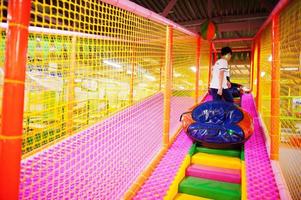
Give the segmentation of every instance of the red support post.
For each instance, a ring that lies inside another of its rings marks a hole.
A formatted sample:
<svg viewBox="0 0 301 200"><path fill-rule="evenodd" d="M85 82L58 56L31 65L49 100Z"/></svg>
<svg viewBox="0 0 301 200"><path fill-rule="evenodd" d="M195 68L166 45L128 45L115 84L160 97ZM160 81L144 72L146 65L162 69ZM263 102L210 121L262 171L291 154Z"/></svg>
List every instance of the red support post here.
<svg viewBox="0 0 301 200"><path fill-rule="evenodd" d="M208 80L208 89L210 84L211 78L211 72L212 60L212 56L213 44L210 40L210 44L209 57L209 65L208 69L209 67Z"/></svg>
<svg viewBox="0 0 301 200"><path fill-rule="evenodd" d="M261 107L260 100L261 102L260 95L260 86L261 80L260 82L261 76L260 78L261 74L260 59L261 44L260 41L260 36L259 34L258 38L255 39L255 42L257 39L257 84L256 97L256 101L257 111L259 112L261 108Z"/></svg>
<svg viewBox="0 0 301 200"><path fill-rule="evenodd" d="M216 44L212 43L213 45L212 50L213 48L214 56L213 62L215 63L217 60L217 51L215 47L215 45Z"/></svg>
<svg viewBox="0 0 301 200"><path fill-rule="evenodd" d="M173 27L171 26L167 26L166 33L166 40L165 61L165 79L164 84L165 82L164 95L164 112L163 119L164 117L163 128L163 144L164 148L167 148L169 144L169 140L170 122L171 99L172 93L172 87L173 59Z"/></svg>
<svg viewBox="0 0 301 200"><path fill-rule="evenodd" d="M255 45L255 41L253 41L252 44L252 46L250 54L251 68L251 72L250 77L251 75L250 80L250 88L251 92L253 91L254 77L254 65L255 59L254 61L255 53L254 55Z"/></svg>
<svg viewBox="0 0 301 200"><path fill-rule="evenodd" d="M3 92L2 113L2 124L0 136L0 199L18 199L18 195L20 178L20 167L22 139L23 119L24 93L25 80L26 60L28 40L28 29L30 17L31 1L29 0L10 0L8 3L8 27L6 36L5 69Z"/></svg>

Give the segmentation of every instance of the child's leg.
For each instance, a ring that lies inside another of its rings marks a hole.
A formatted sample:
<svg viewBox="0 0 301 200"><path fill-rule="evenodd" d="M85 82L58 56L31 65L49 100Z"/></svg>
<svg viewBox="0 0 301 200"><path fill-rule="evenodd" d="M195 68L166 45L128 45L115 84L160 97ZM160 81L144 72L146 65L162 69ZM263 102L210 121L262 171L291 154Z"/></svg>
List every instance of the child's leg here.
<svg viewBox="0 0 301 200"><path fill-rule="evenodd" d="M222 97L221 96L217 94L218 90L219 89L210 88L210 92L212 96L214 102L215 101L222 100Z"/></svg>
<svg viewBox="0 0 301 200"><path fill-rule="evenodd" d="M222 95L225 101L233 103L234 102L232 94L229 89L223 89L223 91Z"/></svg>

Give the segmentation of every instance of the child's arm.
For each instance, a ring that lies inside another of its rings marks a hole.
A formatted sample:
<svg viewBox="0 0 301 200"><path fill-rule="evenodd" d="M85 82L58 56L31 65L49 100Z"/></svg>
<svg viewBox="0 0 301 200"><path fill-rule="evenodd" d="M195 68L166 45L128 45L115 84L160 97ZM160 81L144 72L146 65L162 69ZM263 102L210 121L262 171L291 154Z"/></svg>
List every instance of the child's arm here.
<svg viewBox="0 0 301 200"><path fill-rule="evenodd" d="M228 89L229 88L233 87L232 86L232 84L230 80L230 74L228 69L226 76Z"/></svg>
<svg viewBox="0 0 301 200"><path fill-rule="evenodd" d="M219 75L219 85L218 92L216 92L220 95L222 95L222 88L223 90L222 86L224 77L225 70L220 70Z"/></svg>

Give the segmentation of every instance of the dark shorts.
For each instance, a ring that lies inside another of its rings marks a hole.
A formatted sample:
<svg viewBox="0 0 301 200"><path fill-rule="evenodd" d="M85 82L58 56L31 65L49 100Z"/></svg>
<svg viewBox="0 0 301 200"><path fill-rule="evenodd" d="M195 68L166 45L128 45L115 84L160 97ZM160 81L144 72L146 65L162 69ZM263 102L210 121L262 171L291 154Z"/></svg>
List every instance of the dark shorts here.
<svg viewBox="0 0 301 200"><path fill-rule="evenodd" d="M218 89L210 88L210 93L212 96L214 101L218 101L224 99L225 101L233 103L233 101L234 103L232 94L229 89L223 89L222 95L218 95L217 93Z"/></svg>

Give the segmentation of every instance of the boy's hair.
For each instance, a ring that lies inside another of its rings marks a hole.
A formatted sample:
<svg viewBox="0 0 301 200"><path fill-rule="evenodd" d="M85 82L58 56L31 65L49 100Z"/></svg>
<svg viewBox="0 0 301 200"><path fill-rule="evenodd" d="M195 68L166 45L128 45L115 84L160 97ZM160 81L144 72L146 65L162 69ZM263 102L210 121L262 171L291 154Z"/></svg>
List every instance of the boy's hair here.
<svg viewBox="0 0 301 200"><path fill-rule="evenodd" d="M223 47L221 50L221 55L223 56L228 54L229 52L232 56L232 49L229 47Z"/></svg>

